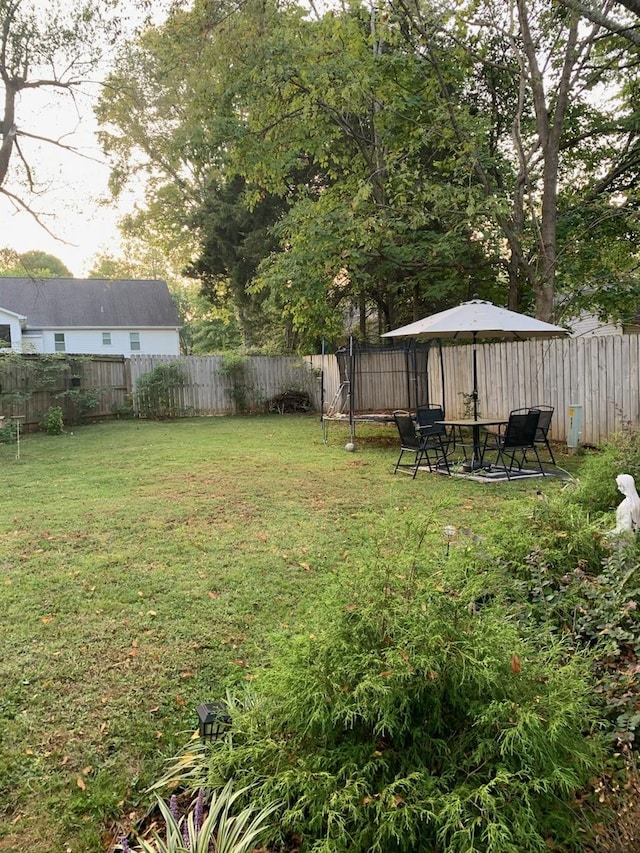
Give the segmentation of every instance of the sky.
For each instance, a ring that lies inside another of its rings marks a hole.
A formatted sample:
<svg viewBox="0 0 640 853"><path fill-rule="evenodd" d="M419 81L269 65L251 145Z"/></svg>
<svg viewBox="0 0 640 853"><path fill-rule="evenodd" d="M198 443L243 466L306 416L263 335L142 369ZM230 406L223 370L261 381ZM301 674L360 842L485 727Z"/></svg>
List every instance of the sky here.
<svg viewBox="0 0 640 853"><path fill-rule="evenodd" d="M17 211L7 198L0 194L0 248L10 247L21 253L30 250L40 250L59 257L76 277L86 277L97 253L120 254L120 242L117 223L140 199L141 193L130 192L117 206L112 202L108 188L109 168L100 149L96 134L98 130L92 108L99 95L99 85L88 86L75 101L66 93L49 90L25 90L20 95L16 123L29 132L61 140L77 150L78 154L63 151L55 146L23 139L22 144L37 181L43 188L43 192L29 201L51 233L47 233L26 211ZM44 10L52 0L31 0ZM27 197L19 188L9 183L7 187L22 197ZM77 0L57 0L68 7L77 6Z"/></svg>
<svg viewBox="0 0 640 853"><path fill-rule="evenodd" d="M82 277L88 274L92 259L98 252L119 253L118 219L131 207L132 200L117 208L110 199L108 189L109 169L99 148L96 136L97 127L90 110L90 98L84 99L87 112L79 123L72 104L62 103L62 99L51 98L49 104L43 103L44 98L32 98L33 92L27 92L20 110L34 129L36 120L49 135L52 130L70 134L67 139L82 155L61 151L53 146L40 145L31 147L29 154L36 176L45 186L42 194L29 201L51 233L42 228L28 212L17 210L5 197L0 196L0 247L10 247L21 253L30 250L41 250L59 257L76 277Z"/></svg>

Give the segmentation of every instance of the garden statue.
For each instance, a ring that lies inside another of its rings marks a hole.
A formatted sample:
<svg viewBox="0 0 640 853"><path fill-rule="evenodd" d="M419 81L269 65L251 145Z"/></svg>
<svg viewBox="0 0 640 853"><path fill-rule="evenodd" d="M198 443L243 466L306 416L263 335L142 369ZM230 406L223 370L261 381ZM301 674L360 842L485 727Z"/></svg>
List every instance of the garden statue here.
<svg viewBox="0 0 640 853"><path fill-rule="evenodd" d="M640 527L640 497L636 489L634 478L628 474L620 474L616 479L616 483L620 492L625 496L623 500L618 507L616 513L616 528L609 532L612 535L634 532Z"/></svg>

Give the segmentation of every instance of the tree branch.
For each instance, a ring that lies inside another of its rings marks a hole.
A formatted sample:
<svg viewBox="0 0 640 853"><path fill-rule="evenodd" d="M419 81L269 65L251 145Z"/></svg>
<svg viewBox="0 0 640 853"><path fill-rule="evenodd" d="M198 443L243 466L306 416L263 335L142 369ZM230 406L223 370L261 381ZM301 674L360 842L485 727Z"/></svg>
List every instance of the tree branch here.
<svg viewBox="0 0 640 853"><path fill-rule="evenodd" d="M610 17L583 0L558 0L558 2L611 33L619 35L634 44L640 47L640 32L636 31L636 25L627 25L616 22ZM635 14L640 16L640 2L636 0L617 0L620 4Z"/></svg>
<svg viewBox="0 0 640 853"><path fill-rule="evenodd" d="M86 160L102 165L104 165L104 161L91 155L83 153L81 150L71 145L66 144L60 141L60 139L55 139L27 132L28 131L18 130L16 135L19 137L27 138L52 145Z"/></svg>
<svg viewBox="0 0 640 853"><path fill-rule="evenodd" d="M31 207L18 196L8 190L4 187L0 186L0 195L4 195L13 203L15 207L27 213L35 220L37 224L45 230L52 238L61 243L71 246L76 245L61 238L48 228L46 224L42 220L41 215L31 209Z"/></svg>

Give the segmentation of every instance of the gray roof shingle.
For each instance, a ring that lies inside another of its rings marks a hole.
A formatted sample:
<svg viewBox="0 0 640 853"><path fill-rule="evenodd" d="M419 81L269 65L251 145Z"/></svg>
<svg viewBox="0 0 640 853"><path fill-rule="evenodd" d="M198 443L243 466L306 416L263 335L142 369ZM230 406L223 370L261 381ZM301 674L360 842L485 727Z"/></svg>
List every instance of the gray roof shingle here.
<svg viewBox="0 0 640 853"><path fill-rule="evenodd" d="M166 282L161 280L122 280L54 278L40 279L9 277L0 277L0 307L27 317L27 328L67 328L71 327L88 328L111 328L178 327L180 323L175 305L170 295Z"/></svg>

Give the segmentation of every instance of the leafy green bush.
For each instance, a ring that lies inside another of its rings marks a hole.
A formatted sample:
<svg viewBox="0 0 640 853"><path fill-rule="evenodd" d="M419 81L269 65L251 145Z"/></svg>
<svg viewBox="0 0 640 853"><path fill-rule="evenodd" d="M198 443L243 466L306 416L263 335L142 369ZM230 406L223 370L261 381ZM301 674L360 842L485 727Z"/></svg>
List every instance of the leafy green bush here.
<svg viewBox="0 0 640 853"><path fill-rule="evenodd" d="M585 654L591 659L594 698L606 732L618 748L635 743L635 734L640 728L636 682L640 649L640 617L636 603L640 597L640 545L636 539L612 538L605 536L602 515L593 520L588 512L576 502L574 493L566 490L555 498L523 507L508 520L496 525L495 536L473 554L473 580L459 592L473 609L488 598L502 596L509 600L512 614L523 636L536 637L542 632L561 638L580 654ZM451 558L471 560L468 555L453 554ZM614 522L607 517L607 527Z"/></svg>
<svg viewBox="0 0 640 853"><path fill-rule="evenodd" d="M103 393L109 389L95 388L71 388L58 395L58 398L62 397L70 404L67 409L68 415L72 424L80 424L86 422L86 416L89 412L98 407Z"/></svg>
<svg viewBox="0 0 640 853"><path fill-rule="evenodd" d="M113 404L111 410L115 418L120 419L125 419L134 417L134 405L132 395L126 395L122 402Z"/></svg>
<svg viewBox="0 0 640 853"><path fill-rule="evenodd" d="M640 549L636 542L629 543L622 540L615 544L600 573L594 576L578 568L564 579L564 585L556 593L557 599L575 600L571 631L576 642L581 646L591 649L595 681L594 692L602 706L602 715L608 722L607 730L617 750L635 743L636 732L640 730L640 713L637 685L638 659L640 652L640 616L637 603L640 598Z"/></svg>
<svg viewBox="0 0 640 853"><path fill-rule="evenodd" d="M606 554L602 523L599 518L593 518L588 511L571 497L566 489L559 494L533 502L521 502L501 519L497 519L491 540L485 544L485 561L489 566L498 562L508 569L508 575L535 584L538 580L539 566L544 562L548 576L557 580L579 565L597 573Z"/></svg>
<svg viewBox="0 0 640 853"><path fill-rule="evenodd" d="M138 377L135 389L135 399L138 413L140 417L153 418L157 419L179 417L184 411L177 391L187 382L184 367L180 362L160 363L150 371Z"/></svg>
<svg viewBox="0 0 640 853"><path fill-rule="evenodd" d="M622 473L629 473L640 486L640 429L636 426L627 423L603 445L600 451L588 453L581 468L579 482L572 494L573 500L591 513L605 513L616 507L621 499L616 484L616 477Z"/></svg>
<svg viewBox="0 0 640 853"><path fill-rule="evenodd" d="M48 435L58 435L62 433L64 424L63 421L63 412L61 406L50 406L41 418L41 427Z"/></svg>
<svg viewBox="0 0 640 853"><path fill-rule="evenodd" d="M523 640L503 604L496 598L473 610L457 590L464 579L432 565L426 578L419 580L412 566L400 560L390 564L364 564L351 582L338 576L303 633L283 640L272 666L254 682L258 701L234 719L233 745L220 744L211 752L209 783L233 777L254 781L260 801L282 800L285 804L281 818L282 831L300 839L300 850L316 853L409 853L416 850L497 853L547 850L547 839L568 845L577 822L571 808L572 797L597 766L597 742L583 729L592 716L585 667L579 656L566 659L563 645L549 640L539 647Z"/></svg>
<svg viewBox="0 0 640 853"><path fill-rule="evenodd" d="M228 379L230 383L230 395L235 405L237 412L241 414L247 414L251 407L250 403L253 391L248 381L247 372L248 360L244 355L237 353L226 353L222 358L220 370L220 374Z"/></svg>
<svg viewBox="0 0 640 853"><path fill-rule="evenodd" d="M16 422L12 420L5 420L4 425L0 427L0 444L10 444L15 442L17 437L17 430L18 428Z"/></svg>

